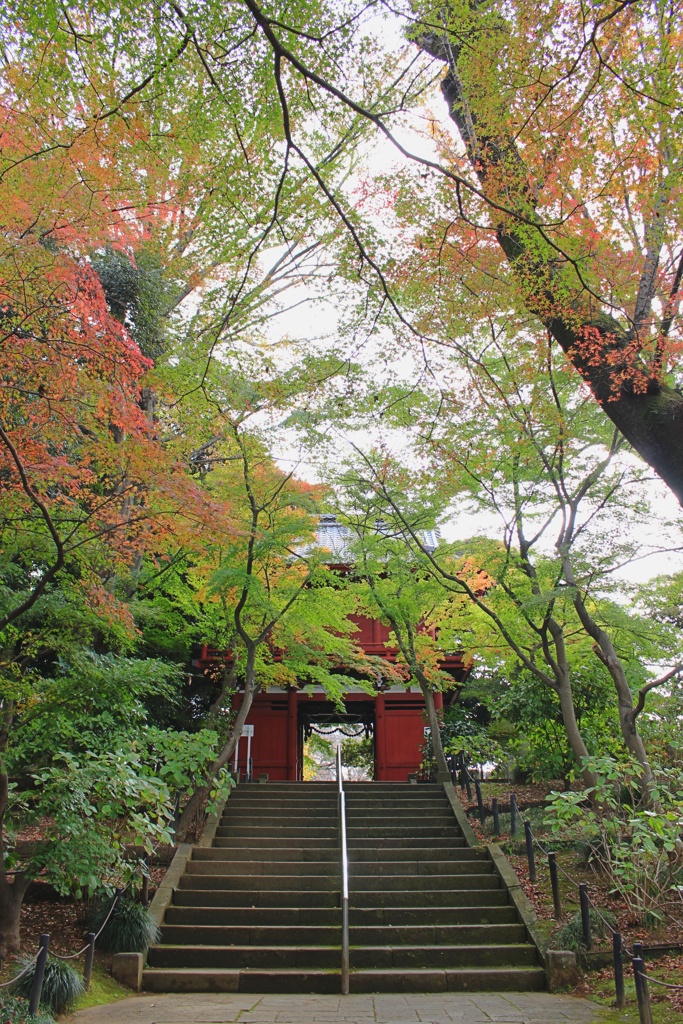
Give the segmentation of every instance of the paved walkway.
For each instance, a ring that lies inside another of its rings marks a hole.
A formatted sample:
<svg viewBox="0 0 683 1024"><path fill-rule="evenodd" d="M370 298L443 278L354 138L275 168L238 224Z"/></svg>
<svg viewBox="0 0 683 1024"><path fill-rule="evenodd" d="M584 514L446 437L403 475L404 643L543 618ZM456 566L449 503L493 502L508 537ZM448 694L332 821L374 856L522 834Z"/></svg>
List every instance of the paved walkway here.
<svg viewBox="0 0 683 1024"><path fill-rule="evenodd" d="M381 1024L490 1024L568 1024L592 1024L602 1018L601 1008L586 1000L542 993L482 994L463 995L452 994L362 995L263 995L234 994L141 995L98 1007L81 1011L68 1018L69 1024L237 1024Z"/></svg>

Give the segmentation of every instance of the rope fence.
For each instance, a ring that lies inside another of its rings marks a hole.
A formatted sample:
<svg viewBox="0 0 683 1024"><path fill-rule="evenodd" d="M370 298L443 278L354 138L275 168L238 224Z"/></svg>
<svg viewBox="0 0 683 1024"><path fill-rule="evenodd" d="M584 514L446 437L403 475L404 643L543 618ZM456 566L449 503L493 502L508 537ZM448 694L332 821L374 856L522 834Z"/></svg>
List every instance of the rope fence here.
<svg viewBox="0 0 683 1024"><path fill-rule="evenodd" d="M90 990L96 942L109 922L120 899L130 886L126 886L125 890L117 887L111 905L104 921L97 932L89 932L87 943L79 950L73 954L63 955L49 951L50 935L46 933L40 935L38 951L19 973L5 983L0 984L0 989L12 987L35 967L35 971L32 981L29 997L29 1013L34 1015L38 1012L42 991L48 954L62 961L76 960L85 954L83 978L85 993Z"/></svg>
<svg viewBox="0 0 683 1024"><path fill-rule="evenodd" d="M640 1024L653 1024L648 983L668 989L683 991L683 986L664 982L654 978L646 972L641 942L634 942L632 951L623 942L622 936L610 923L590 896L587 883L577 882L557 861L557 853L546 849L534 835L531 823L520 813L514 792L509 794L511 840L516 838L519 822L523 827L530 882L536 883L537 877L535 847L547 860L550 879L555 921L562 918L561 895L559 885L559 874L563 875L578 891L582 930L582 943L589 952L592 947L591 908L612 937L612 944L616 1006L622 1010L626 1004L624 977L624 955L631 960L639 1012ZM466 790L469 800L473 800L472 785L476 797L478 817L483 828L489 813L482 796L480 780L471 777L462 752L455 758L449 758L451 774L454 784L459 784L461 789ZM491 800L491 813L494 837L500 837L499 801L494 796Z"/></svg>

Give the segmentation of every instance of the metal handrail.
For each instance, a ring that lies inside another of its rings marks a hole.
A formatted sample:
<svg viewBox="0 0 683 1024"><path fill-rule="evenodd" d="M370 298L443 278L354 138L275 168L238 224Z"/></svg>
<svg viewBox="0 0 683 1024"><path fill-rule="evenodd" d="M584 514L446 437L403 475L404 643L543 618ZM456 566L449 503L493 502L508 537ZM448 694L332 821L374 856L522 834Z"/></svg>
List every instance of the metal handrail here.
<svg viewBox="0 0 683 1024"><path fill-rule="evenodd" d="M339 746L336 753L336 760L338 795L339 828L341 863L341 899L342 921L341 972L341 991L343 995L349 994L349 900L348 859L345 794L343 787L343 782L341 756L341 747Z"/></svg>

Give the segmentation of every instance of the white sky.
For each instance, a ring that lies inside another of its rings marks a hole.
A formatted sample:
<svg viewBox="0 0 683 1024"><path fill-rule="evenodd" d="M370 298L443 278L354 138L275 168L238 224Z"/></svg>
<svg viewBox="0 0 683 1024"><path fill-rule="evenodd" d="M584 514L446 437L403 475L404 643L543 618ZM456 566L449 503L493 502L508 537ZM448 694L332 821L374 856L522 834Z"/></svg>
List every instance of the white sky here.
<svg viewBox="0 0 683 1024"><path fill-rule="evenodd" d="M311 290L309 285L303 284L287 294L287 305L304 302L291 312L285 312L270 321L267 343L276 348L287 337L315 348L325 347L326 339L334 338L337 321L337 315L333 302ZM647 529L638 525L638 536L646 549L666 543L678 548L683 542L681 511L677 501L664 485L655 481L652 485L657 515ZM451 541L484 534L494 537L501 537L501 521L496 515L472 514L463 508L457 512L442 531L445 539ZM632 564L621 573L622 578L635 582L643 582L656 575L683 569L683 552L653 554ZM366 150L360 172L369 176L405 165L407 161L389 141L379 136L374 144ZM438 156L425 130L424 112L418 112L411 118L406 117L395 133L403 146L415 153L434 159ZM296 475L312 482L320 478L313 462L303 460L291 437L281 435L275 447L282 469L291 470L296 466ZM377 20L377 33L387 46L394 50L403 44L398 21ZM429 111L438 117L440 125L455 135L440 94L436 92ZM390 370L399 378L408 379L414 373L410 358L397 353ZM371 434L353 436L353 442L371 448L373 441ZM277 250L264 254L263 263L264 269ZM667 541L663 540L666 523L679 525L666 527ZM353 353L354 357L362 362L362 353ZM346 193L354 187L352 178Z"/></svg>

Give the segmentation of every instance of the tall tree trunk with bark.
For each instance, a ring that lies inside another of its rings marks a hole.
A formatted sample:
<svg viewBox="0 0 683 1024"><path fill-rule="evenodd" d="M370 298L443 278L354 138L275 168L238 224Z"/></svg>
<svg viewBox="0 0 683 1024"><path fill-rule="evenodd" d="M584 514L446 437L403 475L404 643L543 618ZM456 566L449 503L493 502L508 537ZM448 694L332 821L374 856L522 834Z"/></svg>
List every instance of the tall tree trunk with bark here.
<svg viewBox="0 0 683 1024"><path fill-rule="evenodd" d="M202 784L193 791L181 815L176 828L176 842L184 841L204 801L207 797L213 782L222 768L228 763L235 750L238 741L242 734L242 730L252 706L253 700L259 688L256 681L255 666L256 645L253 645L247 652L243 698L230 732L220 752L208 771Z"/></svg>
<svg viewBox="0 0 683 1024"><path fill-rule="evenodd" d="M422 673L418 670L415 674L424 697L427 716L431 732L432 749L436 763L438 773L450 773L444 752L441 734L441 725L436 712L433 689Z"/></svg>
<svg viewBox="0 0 683 1024"><path fill-rule="evenodd" d="M433 25L412 35L423 51L448 65L441 87L451 117L459 132L485 201L489 204L496 237L517 282L527 309L537 316L583 378L603 410L642 458L658 473L683 505L683 393L669 384L634 346L634 334L608 313L608 301L596 307L595 297L580 290L565 260L559 259L557 249L550 244L537 208L537 196L544 182L535 181L524 161L523 153L500 113L491 116L491 110L504 111L507 107L492 85L488 95L469 88L461 65L476 59L490 65L489 81L496 83L496 64L506 48L502 14L498 30L492 25L489 7L472 2L462 8L467 28L458 34L454 31L435 32ZM651 306L654 275L646 259L637 292L633 323L643 320L643 308ZM456 8L446 6L443 17L456 17ZM662 337L668 330L666 312L661 325ZM651 224L646 237L652 242Z"/></svg>
<svg viewBox="0 0 683 1024"><path fill-rule="evenodd" d="M652 769L643 740L637 729L633 695L622 663L607 632L600 627L588 610L579 590L569 555L565 550L562 554L563 573L567 584L574 589L574 606L583 627L595 643L593 649L596 655L607 669L613 681L617 697L620 728L625 746L642 767L641 790L643 801L648 806L653 805L652 793L655 785Z"/></svg>
<svg viewBox="0 0 683 1024"><path fill-rule="evenodd" d="M20 914L25 892L30 880L24 872L18 871L11 882L5 870L0 870L0 960L4 960L9 954L18 952L20 948ZM0 756L3 762L0 766L0 864L4 865L6 855L5 836L5 822L9 801L9 779L5 769L4 760L14 715L14 701L8 700L3 702L2 715L0 730Z"/></svg>

